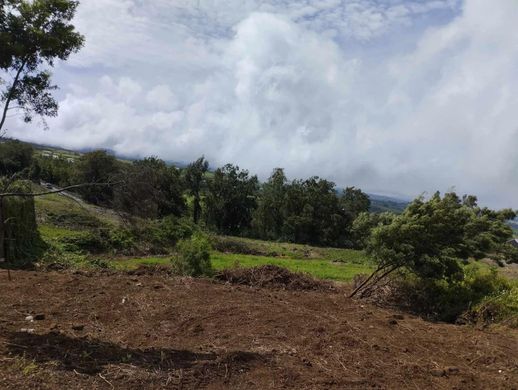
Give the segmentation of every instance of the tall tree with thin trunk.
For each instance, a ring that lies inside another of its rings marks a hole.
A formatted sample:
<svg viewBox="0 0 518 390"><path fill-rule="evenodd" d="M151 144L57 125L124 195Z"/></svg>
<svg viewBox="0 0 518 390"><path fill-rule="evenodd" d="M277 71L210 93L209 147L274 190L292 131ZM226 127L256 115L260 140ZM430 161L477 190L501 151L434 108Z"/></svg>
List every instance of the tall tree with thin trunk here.
<svg viewBox="0 0 518 390"><path fill-rule="evenodd" d="M84 37L76 31L74 26L70 23L74 16L79 2L70 0L0 0L0 71L0 103L0 135L6 134L5 124L10 110L21 110L25 121L30 123L35 115L40 116L44 122L44 117L57 115L58 105L51 92L57 88L51 81L51 75L48 68L54 66L56 60L66 60L73 53L78 51L83 45Z"/></svg>
<svg viewBox="0 0 518 390"><path fill-rule="evenodd" d="M196 225L200 218L202 209L201 208L201 193L204 182L205 173L207 172L209 165L208 161L203 157L201 157L189 165L186 170L185 177L186 184L190 194L193 198L193 221Z"/></svg>

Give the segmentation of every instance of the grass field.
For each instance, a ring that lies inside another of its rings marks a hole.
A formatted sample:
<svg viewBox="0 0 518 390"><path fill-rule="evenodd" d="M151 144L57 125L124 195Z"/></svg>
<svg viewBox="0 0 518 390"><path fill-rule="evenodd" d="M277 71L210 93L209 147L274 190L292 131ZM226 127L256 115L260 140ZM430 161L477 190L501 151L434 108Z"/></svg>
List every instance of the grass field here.
<svg viewBox="0 0 518 390"><path fill-rule="evenodd" d="M308 260L249 255L214 252L211 257L213 266L216 271L230 268L238 266L246 268L263 265L275 265L283 267L295 272L301 272L309 274L316 278L340 281L350 281L355 275L363 273L368 273L372 271L373 267L368 264L361 264L342 262L335 262L324 259L314 259ZM110 262L117 269L134 269L141 265L169 265L171 262L171 257L151 257L147 258L117 259Z"/></svg>

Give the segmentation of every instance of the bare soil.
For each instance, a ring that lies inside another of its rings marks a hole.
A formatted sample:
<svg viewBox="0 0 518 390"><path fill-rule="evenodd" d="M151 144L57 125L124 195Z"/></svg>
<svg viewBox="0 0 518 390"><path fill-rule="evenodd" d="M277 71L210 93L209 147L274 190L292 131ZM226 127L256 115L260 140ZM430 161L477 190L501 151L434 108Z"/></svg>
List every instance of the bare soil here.
<svg viewBox="0 0 518 390"><path fill-rule="evenodd" d="M421 319L348 299L344 291L309 291L263 288L204 280L173 278L163 274L85 274L13 271L13 281L9 283L3 271L0 275L0 389L199 389L518 389L518 333L508 329L486 329L426 322Z"/></svg>

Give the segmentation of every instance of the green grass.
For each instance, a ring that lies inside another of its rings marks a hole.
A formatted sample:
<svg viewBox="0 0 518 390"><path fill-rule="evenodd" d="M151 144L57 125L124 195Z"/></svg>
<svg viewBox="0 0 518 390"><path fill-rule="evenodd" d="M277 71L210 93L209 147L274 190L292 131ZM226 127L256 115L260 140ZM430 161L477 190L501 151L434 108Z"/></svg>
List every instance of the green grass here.
<svg viewBox="0 0 518 390"><path fill-rule="evenodd" d="M314 259L317 260L322 259L337 262L341 262L359 264L366 264L371 263L371 259L362 251L349 249L333 248L317 247L301 244L285 243L237 237L225 236L214 236L212 239L213 246L218 251L226 253L249 254L268 257L308 260Z"/></svg>
<svg viewBox="0 0 518 390"><path fill-rule="evenodd" d="M275 265L286 268L294 272L301 272L309 274L316 278L340 281L350 281L355 275L363 273L370 273L373 269L370 265L338 262L334 262L327 260L309 260L282 258L234 254L227 254L215 252L211 258L214 269L219 270L231 268L237 265L247 268L263 265Z"/></svg>
<svg viewBox="0 0 518 390"><path fill-rule="evenodd" d="M370 273L373 269L372 265L337 262L322 259L318 260L307 260L284 258L260 256L236 254L229 254L218 252L213 252L211 258L213 267L216 271L235 267L237 265L247 268L264 265L275 265L284 267L294 272L301 272L309 274L316 278L339 281L350 281L356 275L362 273ZM110 261L113 268L129 270L138 268L141 265L170 265L171 261L171 257L153 257L149 258L119 259Z"/></svg>

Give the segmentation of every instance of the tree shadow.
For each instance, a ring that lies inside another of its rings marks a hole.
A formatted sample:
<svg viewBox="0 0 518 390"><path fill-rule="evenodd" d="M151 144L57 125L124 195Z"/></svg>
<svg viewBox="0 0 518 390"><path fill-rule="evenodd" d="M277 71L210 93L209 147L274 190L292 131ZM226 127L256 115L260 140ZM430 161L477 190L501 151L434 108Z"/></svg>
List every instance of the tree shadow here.
<svg viewBox="0 0 518 390"><path fill-rule="evenodd" d="M55 332L42 335L16 332L9 335L8 351L12 354L25 357L39 363L51 362L58 362L63 370L71 370L90 375L100 373L106 365L124 363L150 369L187 369L199 363L210 363L218 360L217 354L212 352L206 353L198 353L185 350L163 349L152 348L148 349L137 349L125 348L112 343L84 338L75 338ZM239 352L232 358L234 362L236 357L243 362L248 362L257 359L256 354Z"/></svg>

